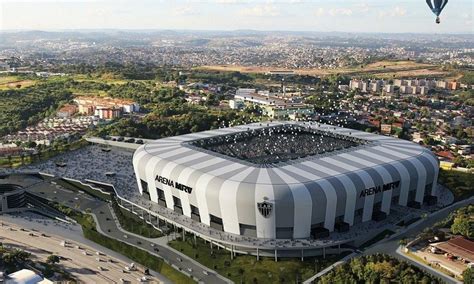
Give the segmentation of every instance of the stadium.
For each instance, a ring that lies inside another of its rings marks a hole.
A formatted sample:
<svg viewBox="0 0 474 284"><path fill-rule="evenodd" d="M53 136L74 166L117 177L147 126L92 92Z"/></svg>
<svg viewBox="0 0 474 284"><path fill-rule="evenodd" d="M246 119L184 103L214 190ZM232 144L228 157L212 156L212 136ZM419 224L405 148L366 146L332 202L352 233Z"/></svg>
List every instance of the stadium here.
<svg viewBox="0 0 474 284"><path fill-rule="evenodd" d="M381 221L390 214L392 205L419 208L423 203L436 204L436 183L438 176L438 160L429 150L411 142L350 129L309 122L273 122L244 125L160 139L141 146L134 153L133 164L140 194L154 203L187 217L204 226L232 235L257 239L314 239L326 237L332 231L345 231L354 225L369 221Z"/></svg>

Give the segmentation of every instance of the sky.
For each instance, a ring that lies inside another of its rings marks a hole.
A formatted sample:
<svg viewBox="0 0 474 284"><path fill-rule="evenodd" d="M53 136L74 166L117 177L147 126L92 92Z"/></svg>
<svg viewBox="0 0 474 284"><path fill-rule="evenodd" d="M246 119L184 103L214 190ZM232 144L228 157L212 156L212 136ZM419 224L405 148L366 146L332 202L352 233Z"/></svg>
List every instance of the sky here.
<svg viewBox="0 0 474 284"><path fill-rule="evenodd" d="M424 0L302 0L130 0L0 0L0 30L53 30L76 29L138 29L209 30L235 30L242 29L263 30L302 31L330 32L334 31L345 32L423 33L474 33L473 15L474 11L474 0L450 0L442 14L440 26L434 23L435 19Z"/></svg>

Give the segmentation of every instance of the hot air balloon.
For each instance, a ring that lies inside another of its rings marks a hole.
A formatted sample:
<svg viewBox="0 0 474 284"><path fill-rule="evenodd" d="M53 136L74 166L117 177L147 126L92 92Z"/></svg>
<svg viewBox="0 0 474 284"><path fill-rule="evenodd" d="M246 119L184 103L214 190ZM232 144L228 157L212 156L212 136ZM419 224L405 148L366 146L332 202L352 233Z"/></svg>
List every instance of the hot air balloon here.
<svg viewBox="0 0 474 284"><path fill-rule="evenodd" d="M427 5L429 6L433 13L437 16L436 19L436 23L438 24L440 23L440 19L439 17L442 11L448 2L448 0L426 0Z"/></svg>

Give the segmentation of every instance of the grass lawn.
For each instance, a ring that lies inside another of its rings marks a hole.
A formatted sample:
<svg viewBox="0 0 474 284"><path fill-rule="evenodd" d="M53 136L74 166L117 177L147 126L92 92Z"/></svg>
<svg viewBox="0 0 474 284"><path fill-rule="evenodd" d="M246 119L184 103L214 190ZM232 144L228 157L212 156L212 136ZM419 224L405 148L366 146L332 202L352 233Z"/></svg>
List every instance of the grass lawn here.
<svg viewBox="0 0 474 284"><path fill-rule="evenodd" d="M373 244L378 242L379 241L385 239L387 235L391 235L395 233L394 232L390 230L387 229L378 234L373 238L369 240L360 246L361 249L365 248Z"/></svg>
<svg viewBox="0 0 474 284"><path fill-rule="evenodd" d="M157 238L163 236L163 234L147 223L134 214L124 209L117 205L117 202L113 198L112 206L122 228L130 232L149 238Z"/></svg>
<svg viewBox="0 0 474 284"><path fill-rule="evenodd" d="M92 82L96 82L110 84L125 84L131 80L122 79L111 73L105 73L107 74L103 74L100 76L90 76L83 74L76 74L71 76L75 81L82 82L87 81Z"/></svg>
<svg viewBox="0 0 474 284"><path fill-rule="evenodd" d="M14 82L20 80L18 76L0 76L0 85L2 84L6 84L12 82Z"/></svg>
<svg viewBox="0 0 474 284"><path fill-rule="evenodd" d="M216 271L220 274L230 279L236 283L244 282L242 283L295 283L297 278L300 283L344 256L328 256L325 260L322 257L314 258L307 257L303 262L298 258L280 258L277 263L271 257L261 257L258 262L255 256L243 255L239 255L231 260L229 251L222 249L218 250L214 247L212 257L209 244L204 242L202 239L197 239L197 246L194 246L194 239L189 235L186 241L176 240L169 242L170 246L196 260L202 264Z"/></svg>
<svg viewBox="0 0 474 284"><path fill-rule="evenodd" d="M21 89L22 88L28 87L33 85L37 82L33 80L23 79L19 76L0 76L0 90L16 89L19 85Z"/></svg>
<svg viewBox="0 0 474 284"><path fill-rule="evenodd" d="M465 199L474 195L474 174L455 171L440 170L438 182L445 186L453 192L456 201Z"/></svg>
<svg viewBox="0 0 474 284"><path fill-rule="evenodd" d="M97 232L95 222L91 215L82 213L57 203L50 203L56 208L65 214L74 219L82 226L84 236L88 239L109 249L121 254L142 265L163 275L174 283L182 284L195 283L192 279L179 272L166 263L162 259L143 250L120 241L108 237Z"/></svg>

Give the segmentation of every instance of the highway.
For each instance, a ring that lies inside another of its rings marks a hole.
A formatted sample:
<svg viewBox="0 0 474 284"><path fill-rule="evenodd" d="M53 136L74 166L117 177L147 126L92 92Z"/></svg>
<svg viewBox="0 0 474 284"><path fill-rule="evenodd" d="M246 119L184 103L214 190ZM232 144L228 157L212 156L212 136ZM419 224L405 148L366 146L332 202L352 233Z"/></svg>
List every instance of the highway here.
<svg viewBox="0 0 474 284"><path fill-rule="evenodd" d="M63 238L48 232L30 229L26 229L22 226L8 222L3 222L0 228L2 244L32 253L32 260L35 262L39 260L45 262L48 256L52 254L59 256L62 258L58 265L70 273L74 278L83 283L99 283L103 282L114 283L133 283L144 276L143 271L130 271L126 273L123 272L124 268L130 264L105 253L103 250L97 250L81 243L76 243L69 240L64 245L60 245L64 240ZM161 282L153 277L147 276L148 283L156 283ZM99 255L96 253L100 251Z"/></svg>
<svg viewBox="0 0 474 284"><path fill-rule="evenodd" d="M70 190L44 182L28 187L31 192L49 200L55 201L72 208L78 209L82 211L90 210L90 212L94 217L98 226L98 231L107 236L145 250L164 259L171 265L179 268L199 282L210 283L230 283L230 280L225 278L188 257L168 247L163 246L160 242L129 233L124 233L117 223L112 213L108 203L95 198L87 194ZM204 270L209 273L204 274Z"/></svg>

